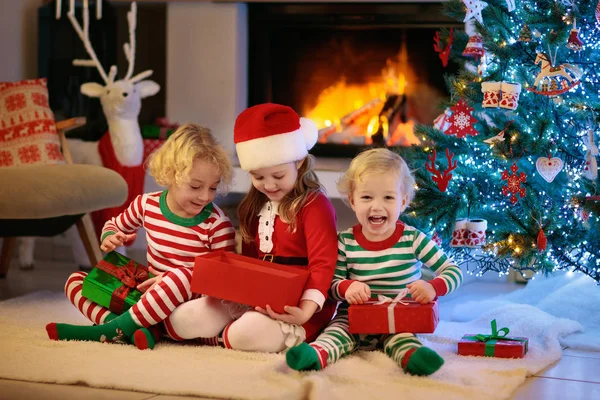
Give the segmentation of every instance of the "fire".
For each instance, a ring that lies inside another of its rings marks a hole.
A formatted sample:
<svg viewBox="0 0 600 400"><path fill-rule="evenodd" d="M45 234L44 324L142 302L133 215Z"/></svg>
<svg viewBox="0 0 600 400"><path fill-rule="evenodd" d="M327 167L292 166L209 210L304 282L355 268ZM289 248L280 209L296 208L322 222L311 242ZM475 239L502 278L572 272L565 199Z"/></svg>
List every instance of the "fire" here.
<svg viewBox="0 0 600 400"><path fill-rule="evenodd" d="M388 59L385 66L382 70L381 76L371 78L362 84L348 84L343 76L335 83L319 94L317 101L317 105L304 114L315 122L320 130L319 142L351 143L368 145L372 143L372 136L379 131L388 145L399 145L406 146L420 143L419 139L414 135L414 120L401 120L398 115L399 108L394 108L391 122L384 114L389 111L383 108L389 99L403 99L409 85L409 80L406 76L414 76L408 65L406 47L403 43L396 63ZM406 107L403 100L399 107ZM394 128L394 132L389 132L390 127Z"/></svg>

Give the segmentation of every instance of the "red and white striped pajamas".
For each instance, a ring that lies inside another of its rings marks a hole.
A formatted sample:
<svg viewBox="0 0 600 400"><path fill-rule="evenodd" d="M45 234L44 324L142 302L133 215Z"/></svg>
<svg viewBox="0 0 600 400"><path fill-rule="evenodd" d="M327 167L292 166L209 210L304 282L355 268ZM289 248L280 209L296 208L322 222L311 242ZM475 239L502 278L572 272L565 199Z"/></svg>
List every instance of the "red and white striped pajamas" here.
<svg viewBox="0 0 600 400"><path fill-rule="evenodd" d="M200 214L192 218L181 218L172 213L166 205L166 191L139 195L122 214L106 222L103 229L102 240L107 236L118 231L128 234L134 233L139 227L145 227L148 245L147 252L148 265L157 270L165 272L161 281L146 292L140 301L128 310L132 317L140 326L147 327L158 323L166 319L178 305L201 295L191 293L190 286L195 257L216 250L235 251L235 231L230 221L220 208L212 203L206 206ZM96 324L103 324L116 315L103 307L81 296L82 283L87 273L77 272L70 276L65 287L65 292L70 301L91 321Z"/></svg>

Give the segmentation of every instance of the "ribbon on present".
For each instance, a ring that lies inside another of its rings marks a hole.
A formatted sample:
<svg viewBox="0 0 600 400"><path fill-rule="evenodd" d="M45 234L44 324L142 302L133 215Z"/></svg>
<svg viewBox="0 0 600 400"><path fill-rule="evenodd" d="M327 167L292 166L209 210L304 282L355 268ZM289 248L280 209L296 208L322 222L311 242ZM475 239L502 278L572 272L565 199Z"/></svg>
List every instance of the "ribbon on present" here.
<svg viewBox="0 0 600 400"><path fill-rule="evenodd" d="M389 333L396 333L395 324L395 319L394 310L397 304L407 305L409 303L400 301L409 294L409 290L405 288L400 291L393 299L387 296L382 295L378 295L378 301L373 305L381 305L385 304L390 303L387 310Z"/></svg>
<svg viewBox="0 0 600 400"><path fill-rule="evenodd" d="M179 123L170 123L167 117L158 117L160 118L156 118L156 123L159 127L159 139L163 140L167 139L167 135L170 131L175 130L179 127Z"/></svg>
<svg viewBox="0 0 600 400"><path fill-rule="evenodd" d="M121 314L123 311L125 300L131 290L136 288L137 285L145 281L149 278L148 268L131 260L126 264L122 266L115 265L103 259L97 264L97 268L117 278L122 284L119 288L115 289L111 295L111 299L109 309L116 313Z"/></svg>
<svg viewBox="0 0 600 400"><path fill-rule="evenodd" d="M485 342L484 356L493 357L495 354L495 347L498 341L499 340L524 342L528 339L514 338L506 337L510 331L509 328L505 327L497 330L497 323L495 319L491 321L491 327L492 333L491 335L479 334L472 336L465 336L464 339L482 342Z"/></svg>

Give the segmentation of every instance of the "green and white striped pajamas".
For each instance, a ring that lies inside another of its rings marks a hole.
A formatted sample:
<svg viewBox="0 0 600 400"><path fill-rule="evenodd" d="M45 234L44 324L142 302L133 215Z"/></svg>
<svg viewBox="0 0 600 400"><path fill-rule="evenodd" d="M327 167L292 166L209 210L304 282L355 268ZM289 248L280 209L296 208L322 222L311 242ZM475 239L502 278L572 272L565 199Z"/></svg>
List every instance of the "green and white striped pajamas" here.
<svg viewBox="0 0 600 400"><path fill-rule="evenodd" d="M338 261L331 289L331 297L342 302L335 317L311 346L325 350L328 355L327 364L333 363L358 349L369 350L383 348L386 354L400 365L407 351L421 347L421 342L411 333L403 333L378 335L354 335L349 333L348 314L348 305L345 301L345 292L353 281L365 282L371 288L371 296L384 295L392 298L409 284L421 279L421 268L424 264L436 273L436 278L430 281L439 296L452 292L462 283L462 271L432 240L415 228L398 222L394 235L382 242L370 242L365 238L359 225L342 232L338 236Z"/></svg>

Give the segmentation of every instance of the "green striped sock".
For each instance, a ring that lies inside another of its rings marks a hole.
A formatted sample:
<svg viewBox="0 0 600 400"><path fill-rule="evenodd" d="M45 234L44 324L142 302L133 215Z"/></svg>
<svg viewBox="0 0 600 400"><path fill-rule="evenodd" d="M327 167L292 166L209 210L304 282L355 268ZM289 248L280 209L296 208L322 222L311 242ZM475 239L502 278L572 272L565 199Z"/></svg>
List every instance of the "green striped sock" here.
<svg viewBox="0 0 600 400"><path fill-rule="evenodd" d="M104 324L95 326L82 326L66 324L49 323L46 328L49 338L55 340L76 340L123 343L131 343L131 337L136 330L140 328L127 311L126 313Z"/></svg>

